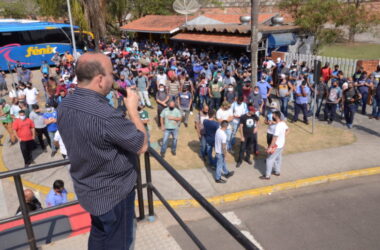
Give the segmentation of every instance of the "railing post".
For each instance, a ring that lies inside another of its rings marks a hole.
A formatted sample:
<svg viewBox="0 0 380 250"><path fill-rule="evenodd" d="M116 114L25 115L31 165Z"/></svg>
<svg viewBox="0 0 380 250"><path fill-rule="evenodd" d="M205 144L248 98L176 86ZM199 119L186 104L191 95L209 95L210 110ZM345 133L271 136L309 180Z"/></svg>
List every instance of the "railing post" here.
<svg viewBox="0 0 380 250"><path fill-rule="evenodd" d="M154 216L153 197L152 182L151 169L150 160L150 156L149 152L146 152L144 156L145 160L146 179L147 187L148 208L149 214L149 219L150 221L154 221Z"/></svg>
<svg viewBox="0 0 380 250"><path fill-rule="evenodd" d="M138 200L139 216L139 220L143 220L145 217L144 205L143 192L142 184L141 167L140 156L135 157L137 158L137 194Z"/></svg>
<svg viewBox="0 0 380 250"><path fill-rule="evenodd" d="M34 234L30 218L29 213L25 199L23 187L21 180L20 175L15 175L14 178L17 194L19 201L26 231L29 245L31 250L37 250L36 240Z"/></svg>

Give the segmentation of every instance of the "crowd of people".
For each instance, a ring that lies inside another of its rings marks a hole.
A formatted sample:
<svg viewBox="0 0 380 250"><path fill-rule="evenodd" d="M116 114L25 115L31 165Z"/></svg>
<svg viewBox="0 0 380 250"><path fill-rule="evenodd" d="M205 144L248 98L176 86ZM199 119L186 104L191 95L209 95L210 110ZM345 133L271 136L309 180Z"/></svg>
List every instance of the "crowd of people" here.
<svg viewBox="0 0 380 250"><path fill-rule="evenodd" d="M156 121L163 134L160 156L165 157L170 136L172 137L171 154L176 155L177 144L180 125L189 126L189 115L195 115L195 128L200 144L199 155L211 166L215 168L215 181L223 184L222 174L227 178L233 176L233 171L229 171L225 162L227 152L234 154L235 137L240 137L240 145L236 167L240 167L244 160L252 165L251 155L259 155L257 136L260 116L267 126L268 162L268 171L263 178L270 178L272 167L275 174L279 175L281 160L281 150L285 141L284 135L288 131L285 121L297 122L301 112L304 124L308 124L314 109L316 117L329 123L345 118L347 128L352 128L355 114L358 108L366 115L368 105L372 105L372 111L368 118L380 120L380 66L373 72L367 73L360 67L351 78L340 70L337 64L332 70L327 62L321 70L319 82L314 80L314 71L304 62L286 62L279 58L275 60L268 57L259 65L258 82L252 84L250 62L246 54L237 55L223 50L178 47L172 48L156 42L150 43L146 41L130 41L124 38L119 40L114 39L111 43L100 43L100 50L110 58L113 66L114 89L130 89L136 91L140 98L139 113L149 134L149 114L144 107L153 109L152 100L155 99L157 115ZM44 100L39 99L41 95L32 83L32 72L18 63L14 65L17 82L9 92L9 103L0 98L0 118L9 135L11 146L20 141L20 146L24 159L25 166L29 166L33 161L31 152L36 148L35 137L43 150L47 151L43 136L51 149L51 156L54 156L59 148L63 157L67 157L66 150L58 131L56 109L65 97L75 91L77 82L75 74L75 58L68 51L63 55L55 54L51 59L53 67L44 61L40 69L42 76L43 96ZM126 107L121 93L113 89L107 96L110 105L126 114ZM0 92L4 97L7 93L6 74L2 71L0 75ZM46 104L45 109L41 109L39 104L43 100ZM289 115L289 108L294 108L294 116Z"/></svg>

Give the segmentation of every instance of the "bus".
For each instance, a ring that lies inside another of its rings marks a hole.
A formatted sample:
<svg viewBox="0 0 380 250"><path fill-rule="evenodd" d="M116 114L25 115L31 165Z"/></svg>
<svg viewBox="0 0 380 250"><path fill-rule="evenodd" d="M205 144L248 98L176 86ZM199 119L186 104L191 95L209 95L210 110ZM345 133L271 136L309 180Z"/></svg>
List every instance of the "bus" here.
<svg viewBox="0 0 380 250"><path fill-rule="evenodd" d="M9 70L18 62L26 68L33 68L40 67L43 61L47 61L50 65L54 64L51 60L52 56L57 52L62 55L68 50L71 54L73 50L71 40L70 25L63 23L44 22L32 20L0 19L0 66L1 70ZM93 37L92 33L88 32L80 32L78 26L74 26L75 35L77 44L77 51L82 52L86 49L91 48L91 44Z"/></svg>

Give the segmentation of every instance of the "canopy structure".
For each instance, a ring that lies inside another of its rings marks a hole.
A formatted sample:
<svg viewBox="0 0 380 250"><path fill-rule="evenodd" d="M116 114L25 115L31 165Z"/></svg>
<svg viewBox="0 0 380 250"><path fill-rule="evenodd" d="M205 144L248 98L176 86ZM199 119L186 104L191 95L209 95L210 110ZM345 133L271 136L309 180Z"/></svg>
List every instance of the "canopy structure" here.
<svg viewBox="0 0 380 250"><path fill-rule="evenodd" d="M295 33L281 33L277 34L270 34L268 37L268 47L271 48L278 48L284 46L294 45L296 42L296 38L294 34Z"/></svg>
<svg viewBox="0 0 380 250"><path fill-rule="evenodd" d="M189 42L201 43L214 44L223 45L238 46L245 47L250 44L250 37L246 36L229 35L217 34L211 34L189 33L179 33L171 38L171 40Z"/></svg>

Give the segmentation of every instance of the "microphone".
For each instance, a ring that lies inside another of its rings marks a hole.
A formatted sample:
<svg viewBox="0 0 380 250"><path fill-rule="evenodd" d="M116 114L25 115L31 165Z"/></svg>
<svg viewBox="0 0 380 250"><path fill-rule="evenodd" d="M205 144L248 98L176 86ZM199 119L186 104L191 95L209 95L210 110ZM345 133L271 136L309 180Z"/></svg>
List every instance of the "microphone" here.
<svg viewBox="0 0 380 250"><path fill-rule="evenodd" d="M118 93L120 93L123 97L127 98L127 91L123 88L119 87L117 84L113 84L112 89L118 91Z"/></svg>

